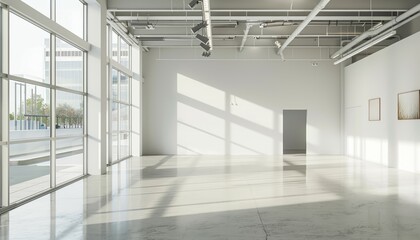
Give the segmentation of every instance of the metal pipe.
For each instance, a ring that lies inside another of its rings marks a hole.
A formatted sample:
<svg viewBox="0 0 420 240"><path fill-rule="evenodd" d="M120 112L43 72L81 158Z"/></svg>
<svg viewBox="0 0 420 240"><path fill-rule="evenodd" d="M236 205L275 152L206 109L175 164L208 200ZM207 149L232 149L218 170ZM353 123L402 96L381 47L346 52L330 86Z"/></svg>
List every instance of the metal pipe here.
<svg viewBox="0 0 420 240"><path fill-rule="evenodd" d="M147 41L148 39L157 41L161 41L171 39L188 39L195 38L195 36L191 35L168 34L154 35L156 34L150 35L139 34L134 36L138 37L141 40L145 40ZM253 38L258 37L261 39L277 39L284 38L288 37L288 34L280 35L253 35L247 34L249 35L242 35L234 34L232 35L213 35L214 40L215 39L233 39L237 37L242 37ZM348 37L352 37L357 36L357 33L351 34L350 33L345 35L339 34L332 34L324 35L316 34L300 35L295 38L340 38L348 36Z"/></svg>
<svg viewBox="0 0 420 240"><path fill-rule="evenodd" d="M242 52L245 44L248 38L248 35L250 30L254 24L249 23L247 24L246 25L246 30L245 28L244 33L240 48L239 49L240 52Z"/></svg>
<svg viewBox="0 0 420 240"><path fill-rule="evenodd" d="M291 45L293 46L289 46L289 48L296 49L337 49L338 47L339 46L333 45L319 45L321 46L315 45ZM186 48L191 49L195 48L199 49L201 47L195 46L191 46L190 44L188 45L143 45L143 47L146 47L152 49L159 48L163 49L170 48ZM277 48L271 45L251 45L253 46L248 46L245 48L264 48L272 49ZM226 48L228 49L237 48L237 45L221 45L217 47L220 48ZM383 47L379 47L377 48L381 48Z"/></svg>
<svg viewBox="0 0 420 240"><path fill-rule="evenodd" d="M356 55L375 45L397 34L395 30L393 30L380 35L373 39L368 42L361 47L349 53L342 58L335 62L334 61L334 65L336 65L350 58L355 55Z"/></svg>
<svg viewBox="0 0 420 240"><path fill-rule="evenodd" d="M269 16L212 16L212 21L251 21L255 22L274 21L301 21L305 20L306 16ZM138 16L118 16L117 14L116 18L120 21L131 21L135 20L144 21L201 21L203 16ZM389 21L395 18L391 16L317 16L312 20L317 21L380 21Z"/></svg>
<svg viewBox="0 0 420 240"><path fill-rule="evenodd" d="M290 43L300 34L303 30L316 16L320 11L326 7L326 5L331 1L329 0L321 0L318 4L313 10L307 17L297 28L283 44L280 48L277 53L278 54L280 55L283 60L284 58L283 52Z"/></svg>
<svg viewBox="0 0 420 240"><path fill-rule="evenodd" d="M271 12L275 13L304 12L310 12L314 9L212 9L211 12L224 12L228 13L233 12ZM108 12L126 12L147 13L154 12L154 13L158 12L163 13L170 13L201 12L201 10L179 9L108 9ZM320 12L357 12L355 13L364 12L404 12L408 9L324 9Z"/></svg>
<svg viewBox="0 0 420 240"><path fill-rule="evenodd" d="M203 7L203 11L204 21L208 22L207 23L206 30L207 37L209 38L209 41L208 46L211 48L208 50L213 50L213 43L212 24L211 13L210 4L210 0L203 0L202 3Z"/></svg>
<svg viewBox="0 0 420 240"><path fill-rule="evenodd" d="M364 47L382 36L383 36L389 33L390 32L395 31L395 30L409 22L418 17L420 17L420 12L407 19L394 26L385 32L375 37L361 45L360 45L354 49L348 52L343 54L343 58L344 57ZM396 35L397 37L401 37L395 33L393 36Z"/></svg>
<svg viewBox="0 0 420 240"><path fill-rule="evenodd" d="M420 4L419 4L407 11L401 15L388 22L381 27L374 29L368 31L362 34L351 42L336 52L331 56L332 59L336 58L349 50L367 38L375 36L396 25L401 22L405 22L404 21L420 11Z"/></svg>

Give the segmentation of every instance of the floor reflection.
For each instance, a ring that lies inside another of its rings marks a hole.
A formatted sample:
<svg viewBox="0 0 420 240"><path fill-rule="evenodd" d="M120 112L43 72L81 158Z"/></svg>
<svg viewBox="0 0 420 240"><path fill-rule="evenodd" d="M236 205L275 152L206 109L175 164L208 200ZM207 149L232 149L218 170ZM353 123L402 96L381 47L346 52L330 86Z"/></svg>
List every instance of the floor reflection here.
<svg viewBox="0 0 420 240"><path fill-rule="evenodd" d="M0 219L0 239L190 239L378 239L420 239L420 176L337 156L286 155L277 157L155 156L131 159L112 166L107 175L89 177L2 215Z"/></svg>

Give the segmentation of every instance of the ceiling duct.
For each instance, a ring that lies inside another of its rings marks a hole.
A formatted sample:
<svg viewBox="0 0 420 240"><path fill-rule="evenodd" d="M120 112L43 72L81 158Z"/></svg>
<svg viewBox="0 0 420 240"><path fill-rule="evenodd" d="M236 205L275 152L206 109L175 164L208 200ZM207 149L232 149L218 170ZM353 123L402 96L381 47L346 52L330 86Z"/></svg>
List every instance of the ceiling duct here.
<svg viewBox="0 0 420 240"><path fill-rule="evenodd" d="M365 44L344 55L343 57L335 62L334 61L334 65L336 65L343 62L348 59L360 53L377 44L395 35L396 35L397 32L395 30L391 30L393 31L386 32L372 39Z"/></svg>
<svg viewBox="0 0 420 240"><path fill-rule="evenodd" d="M176 21L156 21L152 24L147 21L133 21L129 22L131 28L136 29L146 29L147 25L152 25L156 28L167 28L182 27L182 28L194 26L193 22L189 21L182 21L178 20ZM237 21L213 21L212 23L212 27L215 28L235 28L239 25Z"/></svg>
<svg viewBox="0 0 420 240"><path fill-rule="evenodd" d="M334 59L338 57L344 53L348 51L358 44L362 42L363 40L376 36L381 33L397 25L401 26L401 25L411 20L419 15L420 9L420 4L416 5L416 6L397 17L383 25L373 28L369 31L365 32L348 44L336 52L330 57Z"/></svg>
<svg viewBox="0 0 420 240"><path fill-rule="evenodd" d="M298 24L295 22L280 21L278 22L264 22L259 25L259 26L261 29L266 28L272 27L276 27L293 26Z"/></svg>
<svg viewBox="0 0 420 240"><path fill-rule="evenodd" d="M311 12L307 17L297 28L290 36L281 47L278 51L277 54L281 55L281 57L284 61L284 57L283 52L290 43L300 34L303 30L317 15L320 11L326 7L326 5L331 1L329 0L321 0L318 4Z"/></svg>
<svg viewBox="0 0 420 240"><path fill-rule="evenodd" d="M166 39L163 37L137 37L138 40L143 41L163 41Z"/></svg>

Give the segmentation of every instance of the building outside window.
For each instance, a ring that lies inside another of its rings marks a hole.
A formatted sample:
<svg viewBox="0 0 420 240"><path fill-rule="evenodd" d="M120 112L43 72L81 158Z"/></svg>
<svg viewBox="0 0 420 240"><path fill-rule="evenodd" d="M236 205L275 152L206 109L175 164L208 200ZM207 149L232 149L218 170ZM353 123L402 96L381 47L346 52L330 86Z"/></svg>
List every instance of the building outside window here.
<svg viewBox="0 0 420 240"><path fill-rule="evenodd" d="M54 33L50 33L10 10L9 27L9 78L8 82L9 96L8 102L9 108L9 162L9 205L36 195L59 185L83 176L85 172L84 166L85 160L84 152L85 96L85 52L67 42L67 40L58 38ZM84 4L78 0L56 5L57 22L76 34L83 39L84 19ZM74 5L72 11L81 16L78 20L71 23L58 16L66 4ZM51 13L49 6L42 1L25 0L24 2L47 16ZM31 37L29 42L27 36Z"/></svg>

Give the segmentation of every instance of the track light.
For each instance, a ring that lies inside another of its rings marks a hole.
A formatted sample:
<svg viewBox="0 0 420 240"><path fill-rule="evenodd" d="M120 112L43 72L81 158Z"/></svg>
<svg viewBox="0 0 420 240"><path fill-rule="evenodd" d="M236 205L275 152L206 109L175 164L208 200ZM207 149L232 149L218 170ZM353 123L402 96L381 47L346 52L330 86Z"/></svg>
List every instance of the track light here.
<svg viewBox="0 0 420 240"><path fill-rule="evenodd" d="M189 7L192 9L199 3L202 1L200 0L193 0L189 3Z"/></svg>
<svg viewBox="0 0 420 240"><path fill-rule="evenodd" d="M205 27L207 27L207 25L208 25L206 21L204 21L198 24L192 28L191 29L193 33L195 33L199 31L201 29Z"/></svg>
<svg viewBox="0 0 420 240"><path fill-rule="evenodd" d="M146 30L155 30L155 26L152 24L148 23L145 27Z"/></svg>
<svg viewBox="0 0 420 240"><path fill-rule="evenodd" d="M202 55L204 57L209 57L211 54L211 52L203 52Z"/></svg>
<svg viewBox="0 0 420 240"><path fill-rule="evenodd" d="M281 47L281 43L279 41L275 41L275 46L276 44L277 48L280 48Z"/></svg>
<svg viewBox="0 0 420 240"><path fill-rule="evenodd" d="M336 65L343 62L348 59L354 56L379 43L395 35L396 35L397 32L394 30L395 31L388 32L373 39L365 45L363 45L351 52L346 54L345 56L333 63Z"/></svg>
<svg viewBox="0 0 420 240"><path fill-rule="evenodd" d="M202 43L200 43L200 45L204 50L209 51L210 51L211 47L209 45Z"/></svg>
<svg viewBox="0 0 420 240"><path fill-rule="evenodd" d="M203 43L206 44L208 44L209 40L210 39L200 34L197 34L196 37L198 39Z"/></svg>

